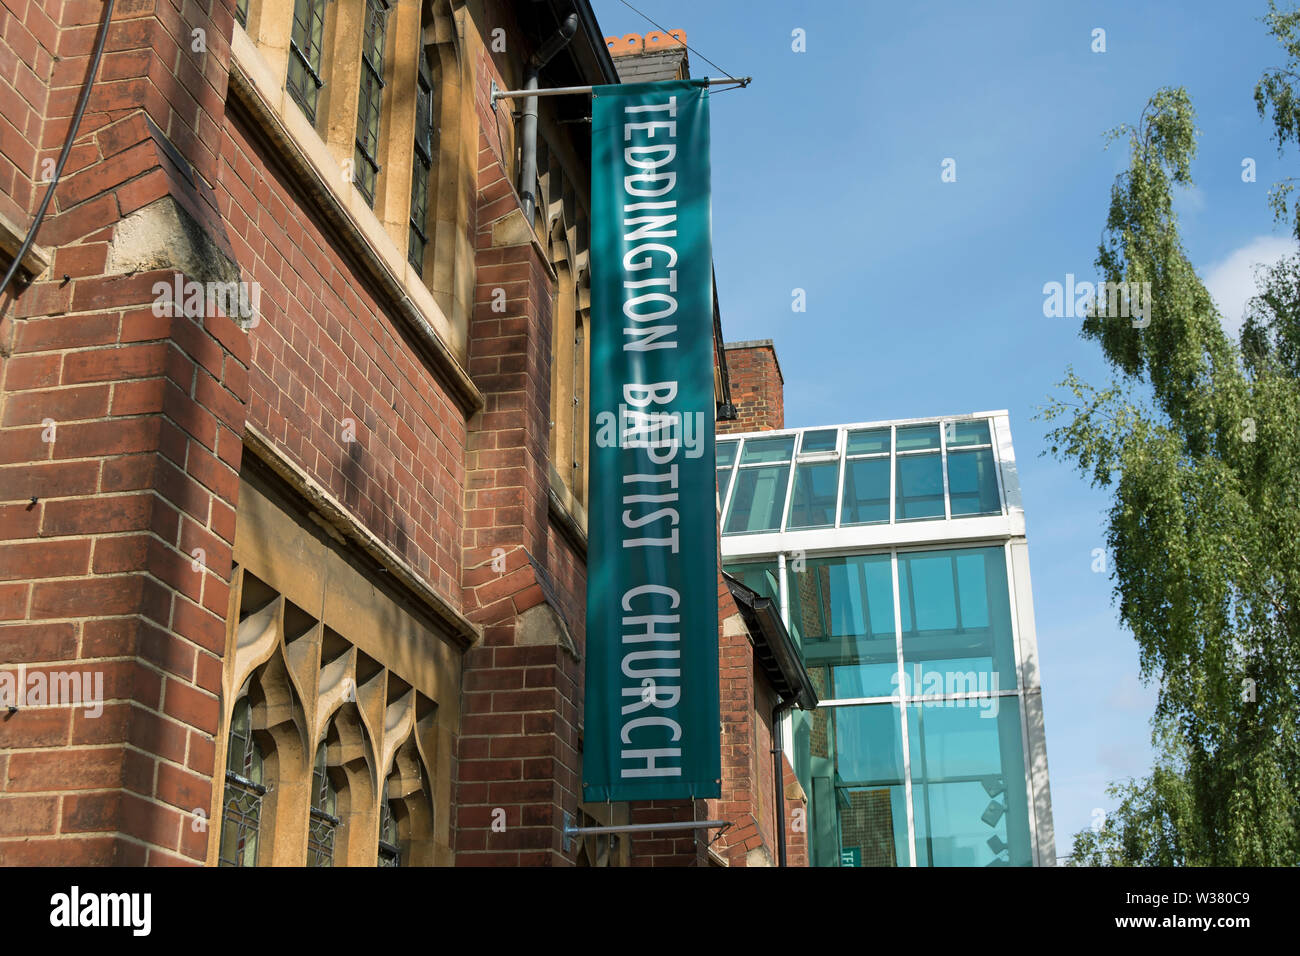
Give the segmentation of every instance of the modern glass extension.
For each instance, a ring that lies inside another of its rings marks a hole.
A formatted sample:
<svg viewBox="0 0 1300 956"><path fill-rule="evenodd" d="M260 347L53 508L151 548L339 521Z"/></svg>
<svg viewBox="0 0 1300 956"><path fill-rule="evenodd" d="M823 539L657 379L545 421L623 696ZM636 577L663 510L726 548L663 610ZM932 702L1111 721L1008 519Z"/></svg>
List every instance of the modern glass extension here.
<svg viewBox="0 0 1300 956"><path fill-rule="evenodd" d="M809 800L809 842L814 866L1051 866L1054 852L1023 517L1006 412L953 418L816 428L720 437L717 458L725 569L778 604L823 702L816 711L792 713L787 752Z"/></svg>
<svg viewBox="0 0 1300 956"><path fill-rule="evenodd" d="M723 533L729 535L800 530L1002 514L1001 489L990 419L970 419L857 427L844 426L738 437L717 442L718 493L723 512Z"/></svg>

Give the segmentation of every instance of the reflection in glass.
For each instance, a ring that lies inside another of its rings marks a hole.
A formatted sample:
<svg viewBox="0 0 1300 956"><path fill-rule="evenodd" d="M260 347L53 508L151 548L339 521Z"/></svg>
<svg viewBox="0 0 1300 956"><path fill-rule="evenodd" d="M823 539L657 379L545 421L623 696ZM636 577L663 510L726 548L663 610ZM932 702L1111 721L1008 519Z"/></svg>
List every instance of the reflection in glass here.
<svg viewBox="0 0 1300 956"><path fill-rule="evenodd" d="M898 426L896 437L896 451L901 452L920 450L940 450L939 424L928 424L926 425Z"/></svg>
<svg viewBox="0 0 1300 956"><path fill-rule="evenodd" d="M861 454L890 453L890 428L884 428L849 431L846 444L846 454L850 455Z"/></svg>
<svg viewBox="0 0 1300 956"><path fill-rule="evenodd" d="M786 464L739 469L734 481L736 486L728 512L724 533L731 534L779 530L784 507L790 466Z"/></svg>
<svg viewBox="0 0 1300 956"><path fill-rule="evenodd" d="M991 444L989 425L987 420L948 422L947 444L950 449L956 446Z"/></svg>
<svg viewBox="0 0 1300 956"><path fill-rule="evenodd" d="M846 462L841 515L841 525L889 522L890 481L889 458L881 458L851 459Z"/></svg>
<svg viewBox="0 0 1300 956"><path fill-rule="evenodd" d="M893 609L891 557L887 555L861 555L808 560L801 571L788 567L790 629L801 645L805 666L812 670L830 669L830 696L840 698L883 697L897 693L897 653Z"/></svg>
<svg viewBox="0 0 1300 956"><path fill-rule="evenodd" d="M912 694L954 693L1016 689L1017 685L1005 555L1001 547L902 553L898 555L901 627L905 675Z"/></svg>
<svg viewBox="0 0 1300 956"><path fill-rule="evenodd" d="M969 451L951 451L948 456L948 475L952 516L967 515L997 514L1001 511L993 453L991 447Z"/></svg>
<svg viewBox="0 0 1300 956"><path fill-rule="evenodd" d="M834 527L839 466L837 461L830 462L800 463L796 468L794 484L787 530L820 527Z"/></svg>
<svg viewBox="0 0 1300 956"><path fill-rule="evenodd" d="M837 449L837 429L823 429L825 430L808 431L804 432L801 448L801 453L832 452Z"/></svg>
<svg viewBox="0 0 1300 956"><path fill-rule="evenodd" d="M941 517L945 515L941 456L937 453L900 457L896 458L897 478L897 494L896 517L900 520Z"/></svg>
<svg viewBox="0 0 1300 956"><path fill-rule="evenodd" d="M838 826L840 866L892 866L909 865L906 797L904 788L900 712L894 703L834 708L832 712L835 764L833 776L835 804Z"/></svg>
<svg viewBox="0 0 1300 956"><path fill-rule="evenodd" d="M1031 850L1019 711L1015 698L1004 698L996 708L988 708L989 701L950 701L908 705L907 711L917 863L923 866L1031 866Z"/></svg>
<svg viewBox="0 0 1300 956"><path fill-rule="evenodd" d="M778 565L774 562L752 562L748 563L725 565L724 570L751 590L771 600L780 605L778 576Z"/></svg>
<svg viewBox="0 0 1300 956"><path fill-rule="evenodd" d="M757 439L753 438L746 440L741 459L741 464L751 464L773 462L788 461L791 457L796 436L791 435Z"/></svg>

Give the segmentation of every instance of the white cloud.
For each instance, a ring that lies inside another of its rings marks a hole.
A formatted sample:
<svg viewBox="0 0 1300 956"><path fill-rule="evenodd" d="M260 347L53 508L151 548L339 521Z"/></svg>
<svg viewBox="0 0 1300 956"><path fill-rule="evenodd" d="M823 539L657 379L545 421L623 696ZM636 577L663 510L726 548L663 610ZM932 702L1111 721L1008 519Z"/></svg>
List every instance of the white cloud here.
<svg viewBox="0 0 1300 956"><path fill-rule="evenodd" d="M1234 251L1221 261L1201 271L1205 278L1205 284L1221 313L1224 329L1236 340L1244 321L1244 310L1247 302L1256 293L1255 272L1258 265L1271 266L1285 256L1298 250L1294 239L1274 236L1260 236Z"/></svg>

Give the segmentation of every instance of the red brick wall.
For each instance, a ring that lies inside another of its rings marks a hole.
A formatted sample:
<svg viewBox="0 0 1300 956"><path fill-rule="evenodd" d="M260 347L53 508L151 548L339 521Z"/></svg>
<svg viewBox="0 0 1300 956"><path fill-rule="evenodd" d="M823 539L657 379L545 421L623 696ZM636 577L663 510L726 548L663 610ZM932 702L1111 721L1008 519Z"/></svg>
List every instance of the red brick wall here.
<svg viewBox="0 0 1300 956"><path fill-rule="evenodd" d="M136 1L118 3L100 76L39 242L57 248L53 270L5 303L0 342L11 353L0 372L0 580L0 657L36 670L102 673L104 713L94 718L86 708L21 709L0 726L0 863L155 864L202 861L208 838L192 814L210 804L238 469L250 350L245 333L228 319L155 316L153 283L173 281L174 271L105 275L106 253L118 218L167 193L210 228L214 217L215 152L228 61L229 7L219 2L189 12L208 32L208 58L202 72L189 54L190 27L169 3ZM13 51L50 87L38 139L43 157L56 155L75 107L102 6L88 3L40 4L33 1L5 4L0 79L13 82L31 105L41 101L27 73L4 54ZM0 192L12 190L25 225L35 204L21 176L0 167ZM164 151L164 136L191 161L200 176L197 186L182 182ZM34 131L34 118L3 103L7 121ZM194 549L203 548L204 565L194 565Z"/></svg>
<svg viewBox="0 0 1300 956"><path fill-rule="evenodd" d="M725 351L728 368L731 398L738 414L737 420L717 423L718 433L739 433L757 431L778 430L784 428L783 381L773 345L766 343L743 347L727 346Z"/></svg>
<svg viewBox="0 0 1300 956"><path fill-rule="evenodd" d="M67 128L67 121L53 123L48 144L45 140L44 116L55 62L62 36L58 15L57 6L33 0L0 0L0 213L19 228L26 225L40 198L40 158L56 157ZM58 83L79 82L86 59L73 57L60 63ZM85 12L92 17L100 14L99 6L87 4ZM71 39L62 41L70 47Z"/></svg>
<svg viewBox="0 0 1300 956"><path fill-rule="evenodd" d="M485 396L485 408L470 421L466 464L463 591L467 615L485 627L484 640L466 654L453 826L457 865L563 865L572 861L561 849L564 812L576 816L580 790L578 732L582 679L580 659L563 642L527 644L521 640L517 617L553 599L552 610L569 636L581 653L586 560L552 527L548 509L551 327L555 279L535 244L493 247L493 224L520 208L495 136L479 135L475 303L470 330L470 374ZM500 64L484 54L476 72L476 94L481 130L494 131L496 122L490 107L490 79L505 87ZM505 810L505 831L492 828L493 812ZM493 311L497 289L504 290L505 311Z"/></svg>
<svg viewBox="0 0 1300 956"><path fill-rule="evenodd" d="M808 850L807 827L808 820L806 795L802 795L802 791L790 762L783 755L782 764L784 778L787 852L787 867L806 867L810 865Z"/></svg>
<svg viewBox="0 0 1300 956"><path fill-rule="evenodd" d="M631 865L639 867L667 867L704 866L707 860L708 842L718 831L687 828L646 832L632 835L630 853ZM629 824L659 823L680 823L706 819L711 801L651 801L630 804Z"/></svg>
<svg viewBox="0 0 1300 956"><path fill-rule="evenodd" d="M255 426L453 604L460 602L462 506L467 428L464 415L432 371L399 332L400 320L357 274L334 239L314 216L302 214L306 202L280 165L255 146L241 111L232 105L221 143L219 200L232 245L246 279L260 284L260 321L248 332L252 347L248 423Z"/></svg>

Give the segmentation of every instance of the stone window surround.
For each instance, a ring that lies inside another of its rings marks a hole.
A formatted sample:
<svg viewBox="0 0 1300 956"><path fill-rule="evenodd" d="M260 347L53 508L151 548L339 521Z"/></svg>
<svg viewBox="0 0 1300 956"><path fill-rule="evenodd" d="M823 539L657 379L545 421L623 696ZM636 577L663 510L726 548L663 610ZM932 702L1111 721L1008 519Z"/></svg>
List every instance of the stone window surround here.
<svg viewBox="0 0 1300 956"><path fill-rule="evenodd" d="M421 4L412 0L397 0L393 4L388 41L390 50L400 42L391 59L391 83L385 93L385 128L379 148L383 170L376 185L375 210L343 171L353 160L360 61L360 32L339 21L345 5L332 3L327 18L325 75L330 93L322 96L315 127L285 89L293 2L267 0L250 8L248 31L235 24L231 45L232 91L254 98L253 117L263 123L275 144L284 147L291 165L308 173L316 192L324 192L353 235L344 237L368 255L397 299L406 301L422 338L429 340L465 404L471 409L482 407L483 399L467 374L468 322L452 321L406 258L415 96L404 97L402 111L391 107L399 90L416 88L419 50L425 38L418 21ZM347 50L340 50L343 36L351 38Z"/></svg>
<svg viewBox="0 0 1300 956"><path fill-rule="evenodd" d="M256 470L242 478L226 660L223 670L222 725L217 735L216 780L224 781L225 751L233 707L250 678L259 690L254 698L253 728L263 742L268 796L263 810L258 865L301 865L306 850L307 788L317 743L327 742L331 775L343 788L339 816L346 819L337 848L336 865L374 865L378 850L379 800L385 778L391 783L390 799L406 808L399 822L404 844L403 863L444 865L450 863L450 758L459 711L460 641L427 615L416 615L374 584L353 562L349 549L294 491ZM225 786L215 784L212 820L221 820ZM216 836L210 838L209 863L215 863ZM249 576L255 581L252 597L245 597ZM307 510L295 517L287 508Z"/></svg>

